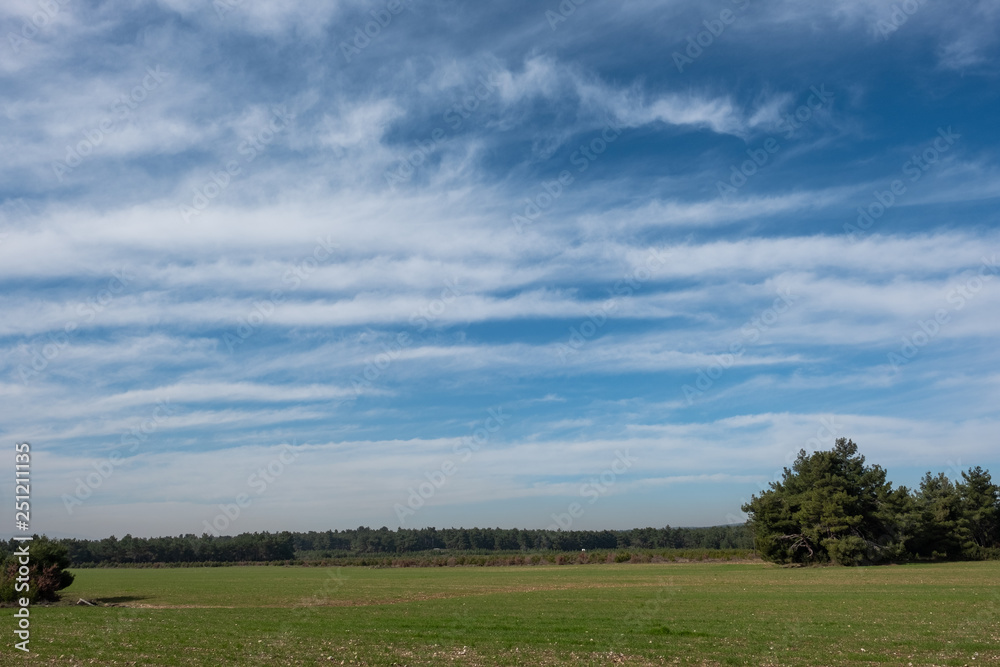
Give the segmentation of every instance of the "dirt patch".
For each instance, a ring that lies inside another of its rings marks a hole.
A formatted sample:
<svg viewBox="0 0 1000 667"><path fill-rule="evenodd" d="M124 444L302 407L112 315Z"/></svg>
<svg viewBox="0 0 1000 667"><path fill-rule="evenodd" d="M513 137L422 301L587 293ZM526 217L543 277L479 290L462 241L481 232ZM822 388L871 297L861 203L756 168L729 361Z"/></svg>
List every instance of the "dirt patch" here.
<svg viewBox="0 0 1000 667"><path fill-rule="evenodd" d="M604 583L591 582L587 583L510 586L480 590L434 593L416 593L411 596L381 599L360 599L350 600L336 599L306 598L291 604L250 605L254 608L290 608L306 606L313 607L359 607L402 604L432 600L462 598L501 594L529 593L566 590L601 589L662 588L664 584L659 582L638 582ZM244 608L233 605L166 604L133 603L127 604L117 603L109 606L144 609L231 609Z"/></svg>

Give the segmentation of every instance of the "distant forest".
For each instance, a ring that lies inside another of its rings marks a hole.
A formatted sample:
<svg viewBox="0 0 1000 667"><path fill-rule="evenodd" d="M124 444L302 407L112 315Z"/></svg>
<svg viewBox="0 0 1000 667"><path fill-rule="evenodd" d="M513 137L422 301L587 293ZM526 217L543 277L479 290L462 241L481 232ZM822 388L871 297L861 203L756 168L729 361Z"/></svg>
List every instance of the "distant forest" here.
<svg viewBox="0 0 1000 667"><path fill-rule="evenodd" d="M247 533L235 536L189 535L173 537L139 538L130 535L93 540L63 539L55 541L66 547L73 565L113 565L167 563L203 563L270 562L308 559L315 560L373 555L391 556L440 550L476 554L551 551L670 549L748 550L752 548L753 539L745 525L731 525L701 528L646 528L626 530L580 531L557 531L491 528L407 529L390 530L386 527L375 529L364 527L340 531L311 532ZM7 545L13 551L14 542Z"/></svg>

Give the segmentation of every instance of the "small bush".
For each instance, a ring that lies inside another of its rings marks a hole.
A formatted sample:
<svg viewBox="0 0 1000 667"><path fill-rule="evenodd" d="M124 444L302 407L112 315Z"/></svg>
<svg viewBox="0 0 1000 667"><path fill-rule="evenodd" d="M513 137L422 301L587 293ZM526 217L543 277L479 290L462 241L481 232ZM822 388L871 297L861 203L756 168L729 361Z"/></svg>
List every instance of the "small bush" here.
<svg viewBox="0 0 1000 667"><path fill-rule="evenodd" d="M54 601L59 599L57 592L71 585L75 576L66 570L71 564L67 548L44 537L35 536L28 548L29 554L28 591L16 591L18 574L21 564L17 556L10 554L0 562L0 602L13 602L22 597L28 597L33 603L40 600Z"/></svg>

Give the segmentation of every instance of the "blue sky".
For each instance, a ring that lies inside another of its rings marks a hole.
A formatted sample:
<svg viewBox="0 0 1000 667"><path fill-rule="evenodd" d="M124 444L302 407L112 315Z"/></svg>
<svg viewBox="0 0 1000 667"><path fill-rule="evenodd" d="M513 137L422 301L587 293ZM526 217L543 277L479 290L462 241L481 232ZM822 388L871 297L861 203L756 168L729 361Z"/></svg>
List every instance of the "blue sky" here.
<svg viewBox="0 0 1000 667"><path fill-rule="evenodd" d="M739 507L800 450L830 447L835 437L850 437L899 484L914 485L926 469L950 474L974 464L998 470L1000 292L998 6L995 2L777 1L548 3L151 1L112 3L17 0L0 8L3 163L0 168L0 429L4 442L32 442L34 529L51 534L90 537L399 525L547 527L579 502L571 528L722 524L742 520Z"/></svg>

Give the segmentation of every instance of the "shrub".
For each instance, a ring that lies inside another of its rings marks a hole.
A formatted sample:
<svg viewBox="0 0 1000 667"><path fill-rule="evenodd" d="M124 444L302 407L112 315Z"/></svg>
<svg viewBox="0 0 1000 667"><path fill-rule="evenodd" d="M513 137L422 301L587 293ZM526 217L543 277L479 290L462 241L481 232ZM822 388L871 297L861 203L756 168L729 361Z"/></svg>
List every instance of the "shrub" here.
<svg viewBox="0 0 1000 667"><path fill-rule="evenodd" d="M28 597L33 603L39 600L54 601L59 597L57 592L71 585L75 576L66 570L71 564L67 548L44 537L35 536L28 546L29 556L28 591L16 591L17 579L21 564L14 554L7 555L0 564L0 601L12 602L21 597Z"/></svg>

